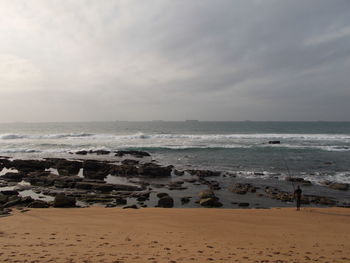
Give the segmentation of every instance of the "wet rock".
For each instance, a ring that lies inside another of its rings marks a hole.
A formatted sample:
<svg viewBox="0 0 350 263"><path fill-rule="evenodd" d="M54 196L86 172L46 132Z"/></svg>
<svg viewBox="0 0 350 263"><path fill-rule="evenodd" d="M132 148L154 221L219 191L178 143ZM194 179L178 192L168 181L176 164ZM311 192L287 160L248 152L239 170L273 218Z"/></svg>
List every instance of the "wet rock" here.
<svg viewBox="0 0 350 263"><path fill-rule="evenodd" d="M180 198L182 205L189 203L191 199L191 197L181 197L181 200Z"/></svg>
<svg viewBox="0 0 350 263"><path fill-rule="evenodd" d="M139 161L137 160L130 159L126 159L122 161L122 164L125 165L135 165L139 164Z"/></svg>
<svg viewBox="0 0 350 263"><path fill-rule="evenodd" d="M187 178L189 179L184 179L185 182L191 183L195 183L199 180L195 178Z"/></svg>
<svg viewBox="0 0 350 263"><path fill-rule="evenodd" d="M57 196L56 194L53 204L53 206L57 208L72 207L76 207L76 199L73 197L67 196L64 194L58 194Z"/></svg>
<svg viewBox="0 0 350 263"><path fill-rule="evenodd" d="M347 191L349 188L349 184L343 183L332 183L328 185L328 187L336 190Z"/></svg>
<svg viewBox="0 0 350 263"><path fill-rule="evenodd" d="M25 172L40 171L44 171L44 170L49 168L50 166L50 165L47 161L43 160L22 160L16 159L18 160L14 160L8 165L12 168L14 168L18 170L19 171Z"/></svg>
<svg viewBox="0 0 350 263"><path fill-rule="evenodd" d="M184 190L188 188L183 186L181 186L185 183L182 181L177 181L169 183L168 188L170 190Z"/></svg>
<svg viewBox="0 0 350 263"><path fill-rule="evenodd" d="M7 195L0 193L0 207L3 203L4 205L8 200L8 195Z"/></svg>
<svg viewBox="0 0 350 263"><path fill-rule="evenodd" d="M216 197L213 191L209 189L205 190L204 190L199 193L199 198L202 199L214 198Z"/></svg>
<svg viewBox="0 0 350 263"><path fill-rule="evenodd" d="M180 171L175 169L174 172L175 175L178 176L183 176L185 172L184 171Z"/></svg>
<svg viewBox="0 0 350 263"><path fill-rule="evenodd" d="M199 182L200 181L203 184L209 185L207 186L212 190L220 190L221 188L219 182L212 180L208 180L204 178L200 178Z"/></svg>
<svg viewBox="0 0 350 263"><path fill-rule="evenodd" d="M89 153L97 154L98 155L107 155L111 153L109 150L105 150L101 149L99 150L90 150Z"/></svg>
<svg viewBox="0 0 350 263"><path fill-rule="evenodd" d="M127 200L124 198L119 197L115 199L116 206L117 205L126 205L127 204Z"/></svg>
<svg viewBox="0 0 350 263"><path fill-rule="evenodd" d="M75 184L75 188L80 189L91 190L95 190L103 192L110 192L115 189L114 188L113 185L104 183L100 183L92 182L80 181L82 182L78 182Z"/></svg>
<svg viewBox="0 0 350 263"><path fill-rule="evenodd" d="M213 197L209 198L205 198L200 200L199 203L201 206L208 207L222 207L223 204L221 203L217 197Z"/></svg>
<svg viewBox="0 0 350 263"><path fill-rule="evenodd" d="M242 195L248 193L246 192L255 193L258 188L248 183L244 184L240 183L236 183L230 187L230 191L236 193L236 194L240 194Z"/></svg>
<svg viewBox="0 0 350 263"><path fill-rule="evenodd" d="M137 176L138 174L138 167L133 165L128 165L124 164L122 165L116 165L112 167L110 171L111 175L124 176Z"/></svg>
<svg viewBox="0 0 350 263"><path fill-rule="evenodd" d="M4 190L0 191L1 194L8 196L17 196L19 194L18 191L12 190Z"/></svg>
<svg viewBox="0 0 350 263"><path fill-rule="evenodd" d="M47 202L40 200L36 200L32 202L27 205L28 208L48 208L50 206Z"/></svg>
<svg viewBox="0 0 350 263"><path fill-rule="evenodd" d="M147 164L140 165L140 167L138 169L138 174L143 176L156 177L167 177L171 176L172 166L162 166L152 163L145 163Z"/></svg>
<svg viewBox="0 0 350 263"><path fill-rule="evenodd" d="M32 189L32 186L30 185L23 185L19 184L15 186L14 189L14 190L19 192Z"/></svg>
<svg viewBox="0 0 350 263"><path fill-rule="evenodd" d="M151 156L148 152L140 151L135 151L129 150L131 151L118 151L114 153L116 153L115 156L120 157L122 157L126 155L131 155L137 158L141 158Z"/></svg>
<svg viewBox="0 0 350 263"><path fill-rule="evenodd" d="M287 181L299 183L305 185L309 185L313 184L310 182L312 181L306 180L303 178L297 177L293 177L289 176L284 179Z"/></svg>
<svg viewBox="0 0 350 263"><path fill-rule="evenodd" d="M22 181L22 180L25 175L25 174L21 172L17 173L13 172L8 172L2 176L2 178L8 181L14 182L18 182Z"/></svg>
<svg viewBox="0 0 350 263"><path fill-rule="evenodd" d="M211 177L220 176L221 174L221 172L219 171L203 170L187 170L191 175L195 175L199 177Z"/></svg>
<svg viewBox="0 0 350 263"><path fill-rule="evenodd" d="M82 162L75 161L61 160L56 163L56 167L55 167L58 171L59 174L65 176L77 175L82 167Z"/></svg>
<svg viewBox="0 0 350 263"><path fill-rule="evenodd" d="M46 187L53 186L60 188L74 188L76 183L83 180L83 178L76 176L61 176L47 172L34 172L36 173L31 173L26 177L26 181L27 181L33 185Z"/></svg>
<svg viewBox="0 0 350 263"><path fill-rule="evenodd" d="M2 205L1 206L2 208L13 207L13 206L21 204L21 197L17 196L9 196L8 199L8 201Z"/></svg>
<svg viewBox="0 0 350 263"><path fill-rule="evenodd" d="M123 209L138 209L139 207L138 206L134 204L135 205L124 206Z"/></svg>
<svg viewBox="0 0 350 263"><path fill-rule="evenodd" d="M114 190L119 191L138 191L142 190L140 187L136 186L129 185L115 184L109 184L102 182L94 182L82 181L76 183L75 186L78 189L94 190L104 192L110 192Z"/></svg>
<svg viewBox="0 0 350 263"><path fill-rule="evenodd" d="M158 204L157 207L168 208L172 208L174 206L174 202L173 198L167 195L162 197L158 200Z"/></svg>
<svg viewBox="0 0 350 263"><path fill-rule="evenodd" d="M216 197L214 193L211 189L206 189L208 190L201 191L199 194L200 200L196 201L202 206L207 207L221 207L223 203L219 202L219 198Z"/></svg>
<svg viewBox="0 0 350 263"><path fill-rule="evenodd" d="M170 195L167 193L157 193L157 197L160 198Z"/></svg>
<svg viewBox="0 0 350 263"><path fill-rule="evenodd" d="M93 160L88 160L84 161L83 165L84 171L83 169L83 174L85 178L94 179L101 179L101 180L107 177L110 173L111 169L111 165L107 163Z"/></svg>
<svg viewBox="0 0 350 263"><path fill-rule="evenodd" d="M87 155L88 152L86 150L83 150L75 152L75 154L80 155Z"/></svg>

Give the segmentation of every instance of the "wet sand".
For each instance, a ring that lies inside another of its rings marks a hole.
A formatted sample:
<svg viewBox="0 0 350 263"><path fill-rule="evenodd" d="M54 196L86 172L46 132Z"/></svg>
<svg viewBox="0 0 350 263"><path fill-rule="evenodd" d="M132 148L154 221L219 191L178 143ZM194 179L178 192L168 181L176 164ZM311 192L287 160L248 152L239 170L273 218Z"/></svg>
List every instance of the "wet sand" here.
<svg viewBox="0 0 350 263"><path fill-rule="evenodd" d="M104 262L108 263L135 262L282 262L350 262L350 209L334 208L305 208L298 212L291 208L255 209L244 210L238 209L170 209L150 208L137 210L113 208L100 208L94 207L77 209L34 209L24 213L14 210L14 216L0 218L0 262Z"/></svg>

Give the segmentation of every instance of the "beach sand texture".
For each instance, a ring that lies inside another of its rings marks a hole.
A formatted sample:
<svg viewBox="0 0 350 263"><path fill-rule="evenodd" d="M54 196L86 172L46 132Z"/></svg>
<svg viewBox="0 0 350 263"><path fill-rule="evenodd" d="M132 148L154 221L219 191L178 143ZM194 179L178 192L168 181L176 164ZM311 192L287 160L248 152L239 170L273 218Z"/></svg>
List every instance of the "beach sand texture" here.
<svg viewBox="0 0 350 263"><path fill-rule="evenodd" d="M23 213L16 211L13 216L0 218L0 262L115 262L236 262L350 262L350 209L334 208L305 208L298 212L291 208L255 209L244 210L240 209L169 209L151 208L134 210L128 209L91 207L78 209L36 209Z"/></svg>

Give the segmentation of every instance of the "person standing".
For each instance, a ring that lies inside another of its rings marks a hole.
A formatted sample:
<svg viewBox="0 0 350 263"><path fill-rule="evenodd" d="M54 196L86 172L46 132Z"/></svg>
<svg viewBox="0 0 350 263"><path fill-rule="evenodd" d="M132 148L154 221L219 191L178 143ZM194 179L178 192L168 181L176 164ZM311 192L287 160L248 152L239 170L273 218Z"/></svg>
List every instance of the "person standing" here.
<svg viewBox="0 0 350 263"><path fill-rule="evenodd" d="M296 190L294 192L294 197L296 200L296 205L297 209L295 210L299 211L300 209L301 201L301 197L302 191L299 185Z"/></svg>

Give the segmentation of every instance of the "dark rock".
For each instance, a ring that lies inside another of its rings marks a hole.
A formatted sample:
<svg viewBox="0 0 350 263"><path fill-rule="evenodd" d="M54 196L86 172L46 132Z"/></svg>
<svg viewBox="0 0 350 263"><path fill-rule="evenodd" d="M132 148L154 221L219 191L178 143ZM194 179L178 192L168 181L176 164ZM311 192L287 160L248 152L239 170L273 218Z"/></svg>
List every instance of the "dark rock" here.
<svg viewBox="0 0 350 263"><path fill-rule="evenodd" d="M99 149L101 150L90 150L89 153L93 153L99 155L106 155L110 154L110 151L106 150L105 150Z"/></svg>
<svg viewBox="0 0 350 263"><path fill-rule="evenodd" d="M136 165L140 162L137 160L130 159L126 159L122 161L122 164L125 165Z"/></svg>
<svg viewBox="0 0 350 263"><path fill-rule="evenodd" d="M75 186L78 189L94 190L104 192L110 192L114 190L119 191L139 191L143 189L137 186L128 185L116 184L108 184L103 182L103 181L99 183L97 182L82 181L76 183Z"/></svg>
<svg viewBox="0 0 350 263"><path fill-rule="evenodd" d="M297 177L293 177L289 176L284 179L287 181L294 182L303 184L304 185L309 185L313 184L310 182L312 181L306 180L303 178Z"/></svg>
<svg viewBox="0 0 350 263"><path fill-rule="evenodd" d="M187 178L189 179L184 179L184 181L190 183L194 183L198 181L198 179L194 178Z"/></svg>
<svg viewBox="0 0 350 263"><path fill-rule="evenodd" d="M160 198L170 195L167 193L157 193L157 197Z"/></svg>
<svg viewBox="0 0 350 263"><path fill-rule="evenodd" d="M241 195L248 193L246 192L255 193L257 189L257 187L255 187L250 184L245 184L237 183L232 186L231 185L230 191L231 191L237 194L243 194Z"/></svg>
<svg viewBox="0 0 350 263"><path fill-rule="evenodd" d="M49 204L47 202L39 200L36 200L34 201L27 205L29 206L26 207L31 208L48 208L49 206Z"/></svg>
<svg viewBox="0 0 350 263"><path fill-rule="evenodd" d="M175 169L174 172L175 175L178 176L183 176L185 172L184 171L180 171Z"/></svg>
<svg viewBox="0 0 350 263"><path fill-rule="evenodd" d="M124 198L119 197L115 199L116 203L116 205L126 205L127 204L127 200Z"/></svg>
<svg viewBox="0 0 350 263"><path fill-rule="evenodd" d="M329 187L336 190L347 191L349 188L349 184L343 183L332 183L327 186Z"/></svg>
<svg viewBox="0 0 350 263"><path fill-rule="evenodd" d="M181 186L185 183L182 181L177 181L169 183L168 188L170 190L184 190L188 188L183 186Z"/></svg>
<svg viewBox="0 0 350 263"><path fill-rule="evenodd" d="M146 201L147 199L148 201L148 198L144 196L141 196L137 198L137 201L142 202Z"/></svg>
<svg viewBox="0 0 350 263"><path fill-rule="evenodd" d="M172 208L174 206L174 202L173 198L167 195L162 197L158 200L158 205L157 205L158 207L167 208Z"/></svg>
<svg viewBox="0 0 350 263"><path fill-rule="evenodd" d="M137 176L138 174L138 167L137 167L133 165L127 165L123 164L125 165L115 165L111 168L110 173L111 175L126 176Z"/></svg>
<svg viewBox="0 0 350 263"><path fill-rule="evenodd" d="M248 207L250 204L246 202L242 202L237 204L239 205L237 206L242 207Z"/></svg>
<svg viewBox="0 0 350 263"><path fill-rule="evenodd" d="M137 198L141 197L142 198L149 199L150 195L150 192L148 191L144 192L132 192L130 195L130 197Z"/></svg>
<svg viewBox="0 0 350 263"><path fill-rule="evenodd" d="M23 191L32 189L32 186L30 185L23 185L19 184L15 186L13 190L20 192Z"/></svg>
<svg viewBox="0 0 350 263"><path fill-rule="evenodd" d="M152 177L167 177L171 176L172 166L168 166L164 167L153 163L148 163L141 165L138 169L138 174L140 175Z"/></svg>
<svg viewBox="0 0 350 263"><path fill-rule="evenodd" d="M129 150L131 151L117 151L115 155L115 156L119 157L123 157L125 155L131 155L137 158L141 158L149 156L151 156L148 152L140 151L135 151Z"/></svg>
<svg viewBox="0 0 350 263"><path fill-rule="evenodd" d="M8 195L7 195L0 193L0 205L6 203L8 200Z"/></svg>
<svg viewBox="0 0 350 263"><path fill-rule="evenodd" d="M205 190L204 190L199 193L199 198L202 199L214 198L216 197L213 191L209 189Z"/></svg>
<svg viewBox="0 0 350 263"><path fill-rule="evenodd" d="M86 150L83 150L75 152L75 154L80 155L87 155L88 152Z"/></svg>
<svg viewBox="0 0 350 263"><path fill-rule="evenodd" d="M67 196L64 194L58 194L57 196L56 194L53 204L53 206L58 208L69 207L76 207L76 199L73 197Z"/></svg>
<svg viewBox="0 0 350 263"><path fill-rule="evenodd" d="M190 202L191 198L192 197L182 197L181 199L181 203L184 204L186 204Z"/></svg>
<svg viewBox="0 0 350 263"><path fill-rule="evenodd" d="M276 141L270 141L267 143L272 144L280 144L282 142L278 141L274 140Z"/></svg>
<svg viewBox="0 0 350 263"><path fill-rule="evenodd" d="M64 176L77 175L82 167L82 162L75 161L61 160L56 163L56 167L58 171L59 174Z"/></svg>
<svg viewBox="0 0 350 263"><path fill-rule="evenodd" d="M1 206L3 208L12 207L16 205L21 204L21 197L17 196L11 196L9 197L7 202Z"/></svg>
<svg viewBox="0 0 350 263"><path fill-rule="evenodd" d="M221 174L221 172L219 171L203 170L187 170L191 175L195 175L199 177L211 177L220 176Z"/></svg>
<svg viewBox="0 0 350 263"><path fill-rule="evenodd" d="M25 205L30 203L34 201L34 199L30 196L24 196L26 197L21 197L21 204L24 204Z"/></svg>
<svg viewBox="0 0 350 263"><path fill-rule="evenodd" d="M7 196L13 196L11 195L16 196L19 194L18 191L12 190L3 190L1 191L0 192L0 193Z"/></svg>
<svg viewBox="0 0 350 263"><path fill-rule="evenodd" d="M48 168L50 167L50 165L47 161L43 160L13 160L9 165L13 168L15 168L20 171L25 172L39 171L43 171Z"/></svg>
<svg viewBox="0 0 350 263"><path fill-rule="evenodd" d="M22 181L22 180L25 175L25 174L21 172L17 173L13 172L8 172L2 176L2 178L8 181L14 182L18 182Z"/></svg>
<svg viewBox="0 0 350 263"><path fill-rule="evenodd" d="M83 182L78 182L75 184L75 188L79 189L94 190L100 191L103 192L110 192L115 189L114 188L113 185L104 183L99 183L89 182L81 181Z"/></svg>
<svg viewBox="0 0 350 263"><path fill-rule="evenodd" d="M220 202L219 201L217 197L212 197L210 198L205 198L200 200L199 203L201 206L210 207L222 207L223 204Z"/></svg>
<svg viewBox="0 0 350 263"><path fill-rule="evenodd" d="M136 205L131 205L127 206L124 206L123 209L136 209L140 208Z"/></svg>
<svg viewBox="0 0 350 263"><path fill-rule="evenodd" d="M83 174L85 178L94 179L103 179L107 177L110 173L111 167L111 165L104 162L102 162L91 160L88 160L84 161L83 165L84 171L83 169Z"/></svg>
<svg viewBox="0 0 350 263"><path fill-rule="evenodd" d="M33 173L30 173L25 179L33 185L47 187L51 186L54 186L60 188L74 188L76 183L83 180L83 178L76 176L61 176L47 172L37 172Z"/></svg>

